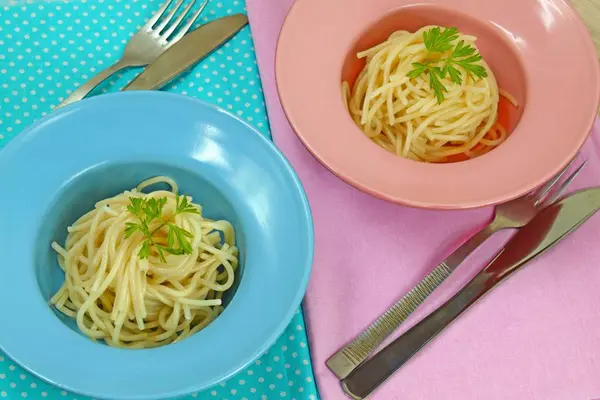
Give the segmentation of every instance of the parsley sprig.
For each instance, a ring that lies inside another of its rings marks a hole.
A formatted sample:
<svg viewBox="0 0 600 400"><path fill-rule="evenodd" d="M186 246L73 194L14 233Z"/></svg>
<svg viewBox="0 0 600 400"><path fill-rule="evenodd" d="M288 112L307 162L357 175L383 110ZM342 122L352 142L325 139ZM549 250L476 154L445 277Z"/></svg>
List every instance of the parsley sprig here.
<svg viewBox="0 0 600 400"><path fill-rule="evenodd" d="M165 253L176 255L192 254L192 247L190 241L193 237L191 233L173 223L175 216L186 213L200 214L199 210L193 205L189 203L186 196L181 197L176 194L176 205L175 212L170 217L166 218L163 214L163 210L168 201L166 197L158 198L151 198L129 197L130 203L127 208L129 212L136 216L138 222L127 222L125 229L125 237L128 238L136 232L140 232L144 238L140 249L138 255L140 259L147 259L151 253L151 249L154 248L158 254L162 262L166 262ZM155 235L166 227L167 230L167 245L157 242ZM153 229L150 225L156 225Z"/></svg>
<svg viewBox="0 0 600 400"><path fill-rule="evenodd" d="M461 67L470 76L474 79L487 77L487 72L485 68L478 63L482 58L473 46L465 44L464 40L460 40L455 44L459 36L458 29L453 27L442 29L435 27L423 32L423 36L424 44L428 52L426 59L421 62L411 63L414 68L406 75L411 78L415 78L426 72L429 76L429 80L430 86L436 96L438 104L441 104L444 99L444 94L448 91L441 81L448 75L451 81L456 84L462 84L463 80L463 76L457 66ZM432 53L441 53L440 56L435 57Z"/></svg>

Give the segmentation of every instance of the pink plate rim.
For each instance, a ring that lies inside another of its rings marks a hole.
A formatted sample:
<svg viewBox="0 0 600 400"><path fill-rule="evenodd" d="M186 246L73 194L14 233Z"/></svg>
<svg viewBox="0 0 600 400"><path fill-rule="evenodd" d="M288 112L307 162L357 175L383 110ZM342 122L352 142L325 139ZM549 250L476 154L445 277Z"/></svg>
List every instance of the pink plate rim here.
<svg viewBox="0 0 600 400"><path fill-rule="evenodd" d="M277 45L275 65L277 88L284 111L301 142L322 164L344 181L367 193L382 199L409 206L440 209L466 209L501 203L527 193L551 178L575 156L587 138L595 120L600 102L600 70L594 45L585 25L571 5L562 0L501 0L425 0L417 3L407 0L346 0L343 8L336 0L297 0L290 10L282 28ZM415 162L397 157L369 142L348 116L341 100L340 84L342 63L354 41L366 28L394 10L416 4L424 4L459 10L463 14L497 26L518 49L527 79L527 105L518 126L506 142L487 155L464 162L449 164L431 164ZM553 51L546 51L545 43L552 43ZM569 57L557 57L562 48Z"/></svg>

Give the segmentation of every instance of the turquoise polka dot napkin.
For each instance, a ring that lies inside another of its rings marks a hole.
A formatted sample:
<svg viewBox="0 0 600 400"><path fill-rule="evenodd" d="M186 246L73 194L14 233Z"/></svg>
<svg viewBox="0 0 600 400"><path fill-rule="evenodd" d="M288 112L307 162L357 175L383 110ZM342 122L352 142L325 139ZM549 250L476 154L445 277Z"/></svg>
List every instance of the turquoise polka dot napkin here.
<svg viewBox="0 0 600 400"><path fill-rule="evenodd" d="M0 6L0 150L25 127L46 114L78 86L119 58L128 40L161 4L159 0L74 0L65 2L32 2ZM247 26L231 40L191 70L164 89L209 101L245 120L266 136L270 135L250 30ZM188 399L285 399L318 399L312 371L307 339L302 312L298 310L293 320L281 337L267 353L235 377L203 392L191 394ZM0 352L0 398L17 399L81 400L85 398L62 390L38 379L21 368L7 356ZM244 2L240 0L211 0L200 18L199 24L229 14L245 12ZM118 90L136 75L136 71L127 71L113 77L95 90L93 94ZM3 323L0 329L11 329Z"/></svg>

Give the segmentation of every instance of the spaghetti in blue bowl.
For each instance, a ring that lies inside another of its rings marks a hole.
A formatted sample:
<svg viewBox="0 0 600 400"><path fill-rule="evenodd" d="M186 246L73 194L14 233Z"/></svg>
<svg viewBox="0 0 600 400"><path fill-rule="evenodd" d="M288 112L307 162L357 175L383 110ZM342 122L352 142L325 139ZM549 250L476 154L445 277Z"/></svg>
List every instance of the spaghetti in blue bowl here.
<svg viewBox="0 0 600 400"><path fill-rule="evenodd" d="M0 178L11 194L0 197L0 247L4 261L0 266L0 303L15 305L4 309L3 318L11 324L0 330L0 349L25 368L46 381L75 392L97 398L148 399L175 397L207 388L238 372L268 349L286 327L304 295L312 263L313 247L312 221L306 196L291 166L273 144L237 118L200 101L178 95L156 92L128 92L95 97L59 110L25 130L0 153Z"/></svg>

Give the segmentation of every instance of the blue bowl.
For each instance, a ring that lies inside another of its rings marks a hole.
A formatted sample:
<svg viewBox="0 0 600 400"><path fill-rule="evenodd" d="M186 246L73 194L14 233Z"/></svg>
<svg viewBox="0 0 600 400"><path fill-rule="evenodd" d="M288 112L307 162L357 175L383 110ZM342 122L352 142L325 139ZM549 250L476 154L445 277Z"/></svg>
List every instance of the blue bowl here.
<svg viewBox="0 0 600 400"><path fill-rule="evenodd" d="M305 292L313 258L313 231L309 206L300 182L289 163L273 144L243 122L221 110L191 98L159 92L126 92L95 97L62 109L39 121L15 138L0 154L0 181L6 189L0 199L0 289L1 319L5 322L0 330L0 348L22 366L46 381L66 389L96 398L129 399L154 399L180 396L212 386L241 370L269 348L289 323ZM225 311L208 327L183 341L155 349L135 350L113 348L86 338L72 320L55 311L47 302L65 279L50 244L54 240L64 244L67 227L99 200L135 187L141 180L158 175L168 175L178 182L181 192L192 196L195 202L203 205L206 217L231 221L236 229L241 265L234 288L227 293Z"/></svg>

